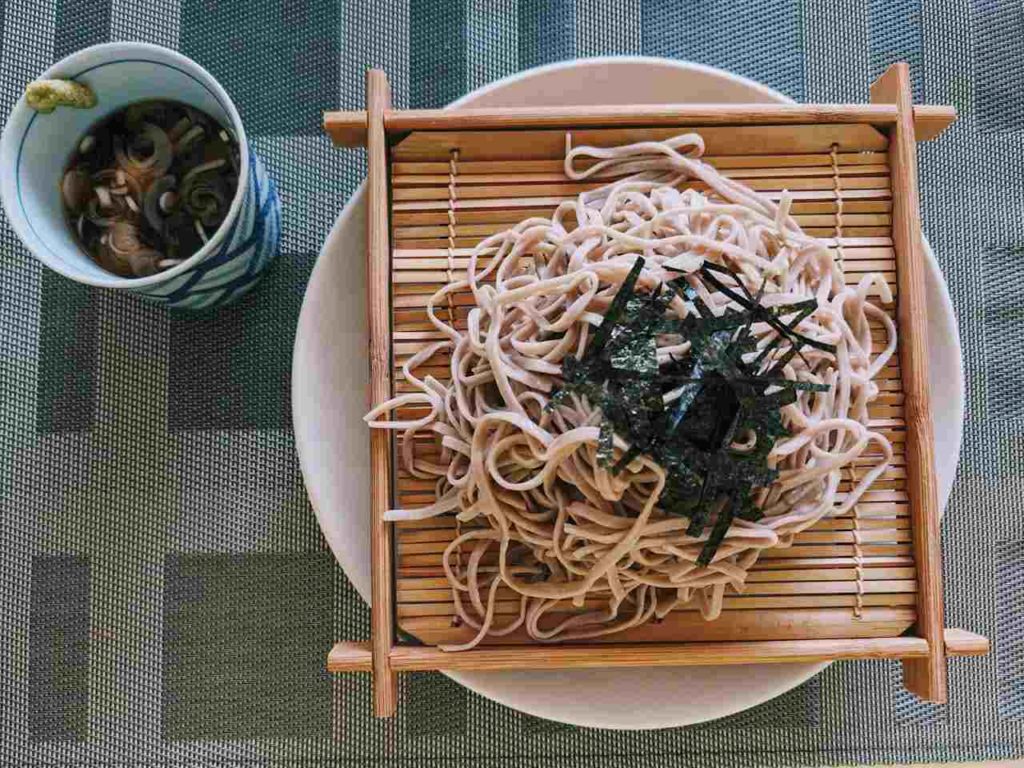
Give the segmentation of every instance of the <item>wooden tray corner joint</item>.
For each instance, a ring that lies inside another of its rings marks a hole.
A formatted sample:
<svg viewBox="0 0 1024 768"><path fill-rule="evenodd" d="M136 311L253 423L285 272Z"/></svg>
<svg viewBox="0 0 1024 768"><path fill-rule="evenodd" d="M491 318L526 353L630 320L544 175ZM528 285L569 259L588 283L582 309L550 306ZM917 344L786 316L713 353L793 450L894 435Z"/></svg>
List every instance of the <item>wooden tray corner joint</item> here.
<svg viewBox="0 0 1024 768"><path fill-rule="evenodd" d="M898 299L894 316L900 331L898 357L880 376L881 395L871 407L872 424L894 442L895 461L859 505L865 512L821 521L785 550L768 550L750 574L745 594L728 598L721 619L705 623L693 610L675 610L663 621L590 643L538 644L516 634L455 654L436 646L465 639L468 628L456 626L439 558L455 529L446 518L399 524L385 523L384 512L392 506L431 502L431 491L394 469L391 435L371 431L371 641L337 643L328 656L329 671L361 671L373 674L375 714L390 717L397 709L397 673L427 670L482 670L780 663L882 658L901 659L906 689L929 701L946 701L946 656L985 655L989 646L984 636L944 627L937 498L926 342L927 315L917 176L916 142L938 136L955 118L953 107L912 105L908 66L898 62L872 84L870 105L674 105L430 111L393 111L385 74L368 72L365 111L325 113L324 128L339 146L367 146L368 176L367 280L372 402L380 402L403 390L401 363L429 340L425 299L461 267L473 245L494 230L546 210L585 188L560 174L565 130L572 129L577 142L615 144L647 138L662 139L690 128L705 136L707 162L769 196L790 189L794 215L805 230L841 249L845 272L882 272ZM451 201L455 183L460 193L457 215ZM400 631L423 644L400 642ZM434 376L445 376L442 359Z"/></svg>

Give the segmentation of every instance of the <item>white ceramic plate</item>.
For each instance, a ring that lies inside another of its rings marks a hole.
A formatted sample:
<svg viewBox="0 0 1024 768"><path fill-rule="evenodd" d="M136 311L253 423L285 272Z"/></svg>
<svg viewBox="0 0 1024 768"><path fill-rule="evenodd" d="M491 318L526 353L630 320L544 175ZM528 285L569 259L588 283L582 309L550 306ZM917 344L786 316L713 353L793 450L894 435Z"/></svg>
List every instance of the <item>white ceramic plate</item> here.
<svg viewBox="0 0 1024 768"><path fill-rule="evenodd" d="M364 290L365 196L361 187L342 211L323 248L307 289L298 326L293 364L293 411L297 448L307 488L324 535L351 582L366 601L370 590L368 433L361 418L366 409L367 369ZM824 668L823 663L659 669L476 672L452 673L451 677L479 694L533 715L583 726L626 729L660 728L685 725L726 716L764 702L800 684ZM694 64L650 58L610 58L568 62L524 72L482 88L455 102L459 107L710 102L784 102L790 100L771 89L729 73ZM952 306L943 277L929 248L927 276L932 396L937 405L935 429L941 505L948 499L960 451L963 398L960 346Z"/></svg>

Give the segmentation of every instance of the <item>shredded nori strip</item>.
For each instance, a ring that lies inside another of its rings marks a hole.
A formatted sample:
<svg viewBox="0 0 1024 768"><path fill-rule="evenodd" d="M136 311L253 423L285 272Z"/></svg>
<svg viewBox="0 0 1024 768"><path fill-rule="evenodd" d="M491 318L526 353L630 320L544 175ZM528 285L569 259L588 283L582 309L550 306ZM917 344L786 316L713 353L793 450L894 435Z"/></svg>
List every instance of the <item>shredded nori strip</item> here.
<svg viewBox="0 0 1024 768"><path fill-rule="evenodd" d="M666 483L659 503L664 512L688 518L687 533L695 537L708 533L697 564L709 565L735 518L754 521L763 516L755 501L755 491L771 484L778 475L766 462L775 441L788 434L779 409L796 400L797 391L828 391L828 385L787 380L782 370L805 346L832 352L835 347L800 334L795 328L817 308L815 299L771 308L762 305L764 286L753 295L729 269L707 262L693 275L711 290L723 293L742 309L728 308L717 317L683 276L651 291L636 290L645 259L637 258L580 359L570 356L563 361L563 384L554 393L549 407L556 408L572 393L585 397L603 413L597 454L599 462L619 474L637 457L645 454L666 470ZM658 335L674 334L691 343L689 355L658 364L657 354ZM743 360L759 350L750 329L755 322L767 323L776 333L750 363ZM683 320L667 314L668 305L677 294L697 308ZM754 435L753 447L742 450L732 448L738 435ZM613 436L625 441L629 448L614 462ZM666 406L662 396L678 388L680 394Z"/></svg>

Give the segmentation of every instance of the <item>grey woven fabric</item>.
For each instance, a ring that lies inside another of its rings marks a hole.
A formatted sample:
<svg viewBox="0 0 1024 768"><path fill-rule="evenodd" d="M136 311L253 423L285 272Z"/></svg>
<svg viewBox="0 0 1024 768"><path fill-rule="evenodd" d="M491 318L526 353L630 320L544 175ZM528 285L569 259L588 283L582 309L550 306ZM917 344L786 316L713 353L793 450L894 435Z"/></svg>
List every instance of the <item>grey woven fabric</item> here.
<svg viewBox="0 0 1024 768"><path fill-rule="evenodd" d="M819 765L1020 756L1024 751L1024 370L1024 296L1018 286L1024 245L1024 10L1013 0L712 0L685 2L662 0L238 0L0 0L0 109L5 116L24 84L56 58L94 41L136 39L177 47L211 70L234 95L253 141L279 186L283 207L283 256L254 293L215 316L174 315L126 297L82 288L41 269L0 218L0 765L370 765L520 766ZM840 663L801 688L735 717L691 728L633 734L579 729L527 717L476 696L434 673L403 678L400 715L387 722L372 719L368 678L324 675L323 658L332 640L366 638L369 613L325 548L303 490L289 421L289 364L297 313L318 246L363 172L363 153L333 149L317 128L321 108L362 106L364 69L385 67L401 106L436 106L497 77L560 59L619 53L686 58L731 69L806 101L864 101L870 80L896 58L911 62L917 98L957 105L963 117L946 135L919 150L925 227L946 275L960 320L969 405L960 475L943 527L949 624L983 631L996 642L991 657L953 663L949 706L924 705L902 691L896 664Z"/></svg>

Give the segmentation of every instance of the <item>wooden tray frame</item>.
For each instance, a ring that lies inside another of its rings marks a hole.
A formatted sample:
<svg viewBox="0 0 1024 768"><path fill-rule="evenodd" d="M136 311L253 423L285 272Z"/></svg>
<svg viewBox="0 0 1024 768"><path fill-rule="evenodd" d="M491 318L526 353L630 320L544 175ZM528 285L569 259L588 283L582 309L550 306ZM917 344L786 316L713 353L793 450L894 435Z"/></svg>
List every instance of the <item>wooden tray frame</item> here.
<svg viewBox="0 0 1024 768"><path fill-rule="evenodd" d="M956 118L953 107L912 105L909 70L905 62L893 65L872 84L870 105L701 105L421 111L392 111L389 84L383 71L370 70L366 78L367 110L325 113L325 128L337 145L367 147L368 177L367 307L370 342L370 401L382 402L392 395L389 146L408 131L694 125L753 125L869 123L888 135L893 206L892 235L897 261L899 348L906 426L907 487L917 585L917 622L907 633L900 637L716 642L485 646L459 653L399 642L395 630L394 527L382 518L392 496L392 436L378 429L370 432L371 470L371 642L338 642L327 657L329 671L372 671L375 715L385 717L397 711L397 673L427 670L489 670L773 663L875 658L902 659L905 688L927 701L947 701L946 656L984 655L990 647L986 638L963 630L944 628L937 493L926 340L927 314L917 175L916 141L935 137Z"/></svg>

